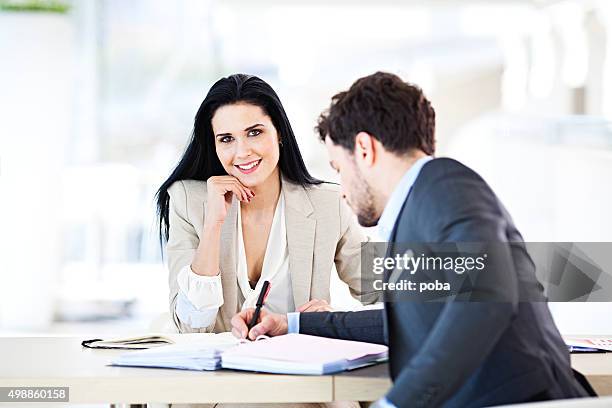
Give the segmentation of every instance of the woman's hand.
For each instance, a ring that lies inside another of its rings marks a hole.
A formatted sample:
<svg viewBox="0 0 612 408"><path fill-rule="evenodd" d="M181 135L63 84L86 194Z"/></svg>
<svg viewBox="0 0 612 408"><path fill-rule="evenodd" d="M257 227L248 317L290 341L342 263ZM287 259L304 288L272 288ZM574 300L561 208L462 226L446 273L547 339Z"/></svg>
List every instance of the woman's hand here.
<svg viewBox="0 0 612 408"><path fill-rule="evenodd" d="M205 220L205 226L217 226L223 223L230 207L233 195L237 197L240 201L249 202L251 198L255 196L251 190L240 183L237 178L230 176L211 176L207 182L207 202Z"/></svg>
<svg viewBox="0 0 612 408"><path fill-rule="evenodd" d="M198 275L205 276L215 276L219 274L220 242L221 228L231 204L233 194L242 202L248 202L255 195L252 191L240 183L235 177L229 176L211 176L207 182L207 200L205 216L202 234L197 250L192 261L191 267L192 271Z"/></svg>
<svg viewBox="0 0 612 408"><path fill-rule="evenodd" d="M297 308L296 312L329 312L333 311L333 310L327 301L319 299L313 299L308 302Z"/></svg>

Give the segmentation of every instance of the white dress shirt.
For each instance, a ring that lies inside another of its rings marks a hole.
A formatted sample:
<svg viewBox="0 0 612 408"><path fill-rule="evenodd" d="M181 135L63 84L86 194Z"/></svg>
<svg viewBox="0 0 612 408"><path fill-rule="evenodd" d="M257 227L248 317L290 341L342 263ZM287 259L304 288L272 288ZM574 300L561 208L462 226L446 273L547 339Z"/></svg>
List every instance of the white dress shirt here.
<svg viewBox="0 0 612 408"><path fill-rule="evenodd" d="M377 226L377 234L381 241L389 241L392 232L403 205L421 170L426 163L433 159L431 156L425 156L415 161L402 177L390 196L378 221Z"/></svg>
<svg viewBox="0 0 612 408"><path fill-rule="evenodd" d="M240 206L238 210L236 261L237 281L243 300L242 309L254 307L264 281L270 281L271 286L264 308L275 313L287 313L295 310L289 267L289 259L286 232L285 213L285 203L282 193L277 203L268 239L263 262L261 276L253 290L249 285ZM194 328L207 327L215 321L219 307L223 305L223 291L220 275L212 276L203 276L195 274L191 269L190 265L186 265L179 273L177 277L179 291L176 312L180 320Z"/></svg>

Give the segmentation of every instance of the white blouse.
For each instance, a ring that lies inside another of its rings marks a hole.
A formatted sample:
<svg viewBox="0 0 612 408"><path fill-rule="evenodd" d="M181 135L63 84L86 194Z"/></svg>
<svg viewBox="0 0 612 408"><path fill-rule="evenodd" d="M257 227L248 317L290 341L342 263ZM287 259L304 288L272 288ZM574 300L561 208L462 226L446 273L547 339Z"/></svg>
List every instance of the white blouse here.
<svg viewBox="0 0 612 408"><path fill-rule="evenodd" d="M253 290L249 285L240 206L238 208L236 261L237 283L240 290L239 299L243 300L242 309L254 307L264 281L269 280L271 287L264 308L269 311L283 314L295 311L295 307L289 269L289 259L286 233L285 206L283 195L281 193L276 207L265 252L261 276ZM223 305L223 291L220 275L212 276L203 276L195 274L189 264L182 268L177 277L179 291L176 312L180 320L194 328L207 327L215 321L219 307Z"/></svg>

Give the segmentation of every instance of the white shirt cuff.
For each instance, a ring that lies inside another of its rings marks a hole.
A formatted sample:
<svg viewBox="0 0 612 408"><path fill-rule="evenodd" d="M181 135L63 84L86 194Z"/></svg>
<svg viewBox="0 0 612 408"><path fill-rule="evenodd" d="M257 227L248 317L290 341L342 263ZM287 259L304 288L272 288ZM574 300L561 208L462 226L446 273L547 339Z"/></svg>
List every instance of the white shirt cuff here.
<svg viewBox="0 0 612 408"><path fill-rule="evenodd" d="M395 405L385 398L382 398L380 399L370 406L370 408L397 408Z"/></svg>
<svg viewBox="0 0 612 408"><path fill-rule="evenodd" d="M190 265L187 265L178 272L177 280L180 291L184 293L186 297L196 310L201 311L204 309L213 309L217 310L224 303L222 286L220 274L213 276L204 276L196 274L192 271Z"/></svg>
<svg viewBox="0 0 612 408"><path fill-rule="evenodd" d="M300 313L298 312L290 312L292 313L287 313L288 333L299 333L299 326L300 324L299 319Z"/></svg>
<svg viewBox="0 0 612 408"><path fill-rule="evenodd" d="M179 291L176 306L176 313L179 319L184 323L195 329L198 328L207 327L215 321L218 310L218 308L210 308L201 310L197 310L182 291Z"/></svg>

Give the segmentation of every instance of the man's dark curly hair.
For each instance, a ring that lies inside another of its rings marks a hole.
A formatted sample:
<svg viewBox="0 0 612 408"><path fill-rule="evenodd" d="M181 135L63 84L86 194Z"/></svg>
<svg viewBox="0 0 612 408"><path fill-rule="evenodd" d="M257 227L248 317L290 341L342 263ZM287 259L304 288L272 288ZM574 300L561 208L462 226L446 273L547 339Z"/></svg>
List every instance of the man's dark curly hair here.
<svg viewBox="0 0 612 408"><path fill-rule="evenodd" d="M333 142L353 152L355 147L355 136L363 131L378 139L385 149L398 155L403 155L415 149L419 149L429 155L433 155L435 151L435 111L419 87L403 81L397 76L389 73L379 72L359 79L349 89L333 96L330 108L320 115L315 129L322 141L329 136Z"/></svg>

